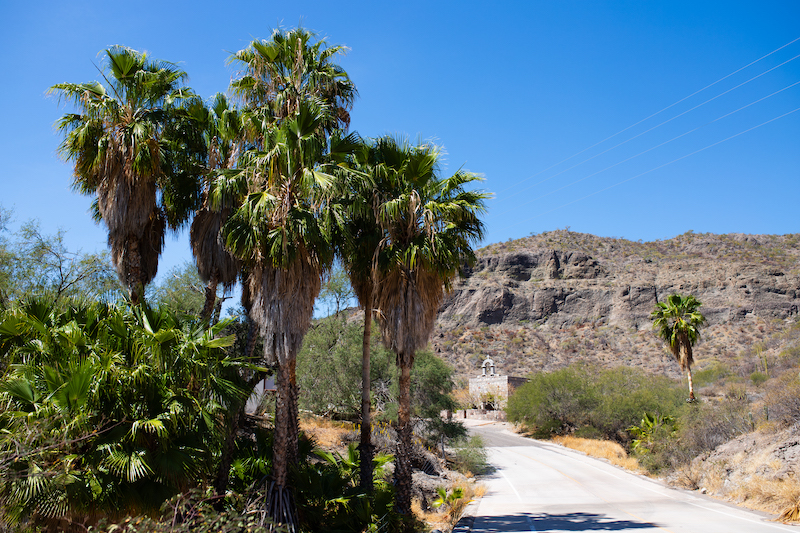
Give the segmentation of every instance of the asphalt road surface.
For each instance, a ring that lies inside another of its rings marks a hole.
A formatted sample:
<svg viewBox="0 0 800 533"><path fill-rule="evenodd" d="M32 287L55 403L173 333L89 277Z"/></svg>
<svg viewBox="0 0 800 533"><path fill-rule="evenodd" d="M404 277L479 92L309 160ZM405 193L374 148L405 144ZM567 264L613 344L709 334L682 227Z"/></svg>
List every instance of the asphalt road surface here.
<svg viewBox="0 0 800 533"><path fill-rule="evenodd" d="M487 488L485 496L472 505L471 512L475 517L471 532L476 533L501 532L589 532L593 531L699 533L777 533L781 531L800 533L800 528L770 521L769 516L735 507L694 492L670 488L654 480L627 472L605 462L559 446L520 437L512 433L505 424L468 421L470 433L482 435L488 448L488 457L494 471L482 479Z"/></svg>

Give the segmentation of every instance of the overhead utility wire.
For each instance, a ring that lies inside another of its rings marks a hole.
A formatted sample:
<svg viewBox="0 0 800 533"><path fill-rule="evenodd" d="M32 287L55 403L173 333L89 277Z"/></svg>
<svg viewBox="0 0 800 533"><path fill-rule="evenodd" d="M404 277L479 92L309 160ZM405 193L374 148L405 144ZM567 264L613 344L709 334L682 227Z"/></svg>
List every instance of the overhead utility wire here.
<svg viewBox="0 0 800 533"><path fill-rule="evenodd" d="M602 155L637 138L658 128L694 110L735 90L752 81L757 79L774 70L781 67L794 60L800 57L800 53L790 59L755 76L717 95L697 105L642 132L603 151L553 175L535 184L523 189L517 192L523 192L577 167ZM633 159L629 158L617 164ZM666 144L663 143L653 148ZM643 154L650 150L646 150ZM642 154L637 154L635 157ZM617 165L612 165L610 168ZM698 128L689 132L694 131Z"/></svg>
<svg viewBox="0 0 800 533"><path fill-rule="evenodd" d="M519 208L532 203L599 174L622 164L685 136L736 113L793 87L800 84L800 80L770 94L714 119L702 125L692 129L625 159L570 183L546 193L514 207L514 209Z"/></svg>
<svg viewBox="0 0 800 533"><path fill-rule="evenodd" d="M736 70L712 83L652 114L608 137L556 163L529 177L519 181L513 184L499 192L498 196L522 183L531 179L601 144L667 110L734 75L800 40L800 36L761 57ZM552 176L533 185L534 186L540 184L552 178Z"/></svg>
<svg viewBox="0 0 800 533"><path fill-rule="evenodd" d="M800 107L795 109L738 133L668 162L614 184L552 209L525 220L520 221L510 225L509 227L514 227L521 224L584 200L635 179L649 173L660 169L691 156L720 144L758 128L787 116L800 110Z"/></svg>

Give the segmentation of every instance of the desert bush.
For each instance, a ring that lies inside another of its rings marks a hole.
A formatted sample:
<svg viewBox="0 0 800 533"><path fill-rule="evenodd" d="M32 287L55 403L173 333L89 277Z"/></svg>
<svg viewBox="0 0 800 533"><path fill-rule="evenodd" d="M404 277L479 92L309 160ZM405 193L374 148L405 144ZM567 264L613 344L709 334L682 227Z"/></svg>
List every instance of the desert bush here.
<svg viewBox="0 0 800 533"><path fill-rule="evenodd" d="M600 403L591 381L589 367L583 364L575 364L566 368L550 373L535 374L531 376L529 382L519 387L509 399L506 411L509 419L513 422L524 425L532 430L544 426L551 427L553 433L560 433L588 424L588 413Z"/></svg>
<svg viewBox="0 0 800 533"><path fill-rule="evenodd" d="M642 466L652 473L659 473L670 469L675 470L688 464L696 457L717 447L742 434L752 430L754 425L749 401L746 396L739 395L734 393L715 403L704 401L686 404L680 410L674 422L653 433L649 447L634 454Z"/></svg>
<svg viewBox="0 0 800 533"><path fill-rule="evenodd" d="M758 371L754 371L756 372L751 373L750 378L754 385L759 386L761 385L769 379L769 376L765 373Z"/></svg>
<svg viewBox="0 0 800 533"><path fill-rule="evenodd" d="M783 375L774 382L767 392L765 399L765 404L770 420L785 425L791 425L800 422L800 377L795 371L790 371Z"/></svg>
<svg viewBox="0 0 800 533"><path fill-rule="evenodd" d="M482 437L475 435L468 438L461 438L454 441L452 445L453 452L452 457L452 464L455 469L465 474L480 474L485 472L488 468L487 461L487 454Z"/></svg>
<svg viewBox="0 0 800 533"><path fill-rule="evenodd" d="M694 386L701 387L714 384L727 377L731 374L730 369L722 363L719 362L715 362L710 365L702 369L696 370L693 373Z"/></svg>
<svg viewBox="0 0 800 533"><path fill-rule="evenodd" d="M640 369L620 367L603 370L591 365L575 364L563 369L547 374L532 375L530 382L518 388L509 399L507 413L510 420L523 425L537 437L542 438L555 434L563 434L574 431L580 431L586 436L598 433L606 438L625 443L629 441L627 428L639 422L644 412L667 414L675 413L682 401L683 389L667 377L650 375Z"/></svg>

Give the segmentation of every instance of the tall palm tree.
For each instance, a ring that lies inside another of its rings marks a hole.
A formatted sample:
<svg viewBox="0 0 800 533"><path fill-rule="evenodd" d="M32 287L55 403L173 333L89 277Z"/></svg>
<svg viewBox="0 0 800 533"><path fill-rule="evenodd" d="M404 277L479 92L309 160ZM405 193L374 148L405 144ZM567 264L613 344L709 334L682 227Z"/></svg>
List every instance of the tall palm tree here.
<svg viewBox="0 0 800 533"><path fill-rule="evenodd" d="M96 216L106 223L113 264L134 305L142 300L144 286L154 278L167 227L176 229L184 223L195 206L199 191L196 178L198 158L202 151L202 140L191 119L180 108L181 102L192 94L183 84L187 75L174 64L149 58L146 54L121 46L115 46L105 51L106 67L102 74L104 82L54 84L49 90L76 106L80 112L65 114L56 124L65 137L59 149L64 159L74 162L74 188L82 193L95 197Z"/></svg>
<svg viewBox="0 0 800 533"><path fill-rule="evenodd" d="M242 75L231 83L232 92L250 109L264 108L268 110L273 119L280 120L294 115L303 101L313 94L329 107L330 112L324 117L322 126L327 135L338 129L347 129L350 122L349 112L357 94L355 86L341 66L333 62L334 58L345 53L347 48L340 46L328 46L324 39L318 39L316 34L303 28L289 30L275 30L269 40L255 40L246 48L234 54L230 60L243 68Z"/></svg>
<svg viewBox="0 0 800 533"><path fill-rule="evenodd" d="M227 246L243 263L247 277L242 301L260 330L264 346L264 363L277 365L277 390L272 479L266 500L266 515L294 529L296 519L288 485L289 466L298 462L298 417L296 372L296 357L311 320L314 301L320 290L322 273L333 263L333 247L323 214L329 206L324 194L333 179L321 166L329 149L328 137L336 128L349 124L349 113L356 91L348 76L332 59L344 50L340 47L329 47L306 30L275 31L270 40L256 41L230 58L242 68L242 75L230 85L244 105L247 137L253 148L243 155L241 168L231 175L231 188L248 190L248 195L223 228Z"/></svg>
<svg viewBox="0 0 800 533"><path fill-rule="evenodd" d="M373 174L380 197L376 204L376 219L384 235L375 253L372 275L375 302L385 346L395 352L400 371L399 386L398 442L395 473L398 510L404 514L410 511L412 473L411 469L412 433L410 402L410 374L416 352L427 345L442 299L461 267L475 259L472 246L482 238L484 226L478 215L485 211L484 200L490 197L486 192L465 189L468 184L481 179L475 174L459 171L449 177L440 177L440 149L431 143L412 147L406 142L387 137L375 141L381 172Z"/></svg>
<svg viewBox="0 0 800 533"><path fill-rule="evenodd" d="M264 137L264 151L247 153L247 168L244 172L251 191L244 203L235 211L223 228L227 246L247 267L247 293L251 301L250 316L259 327L264 346L264 362L277 366L277 399L275 423L273 470L276 497L274 509L268 509L269 515L283 523L294 524L294 517L284 512L292 506L279 500L290 495L286 490L289 466L298 462L298 426L297 387L295 371L297 354L310 323L314 302L320 290L323 271L329 267L334 256L329 234L320 220L320 195L330 178L317 169L325 146L318 135L322 116L312 103L299 108L296 116L269 127Z"/></svg>
<svg viewBox="0 0 800 533"><path fill-rule="evenodd" d="M683 371L687 373L690 396L689 401L695 401L691 370L693 362L693 347L700 339L700 327L706 324L706 319L698 310L702 304L693 295L683 296L677 293L668 297L667 302L658 302L650 318L654 320L653 327L657 332L658 336L668 344L672 353Z"/></svg>
<svg viewBox="0 0 800 533"><path fill-rule="evenodd" d="M204 187L201 206L195 214L190 230L190 240L201 280L206 283L205 302L201 315L204 320L210 321L217 298L217 288L221 284L226 291L231 289L236 282L240 269L240 263L225 247L221 229L235 206L240 194L231 195L224 186L211 187L218 180L226 181L225 170L236 169L242 143L242 119L238 110L230 106L225 95L217 93L209 109L200 105L196 112L202 116L208 150Z"/></svg>

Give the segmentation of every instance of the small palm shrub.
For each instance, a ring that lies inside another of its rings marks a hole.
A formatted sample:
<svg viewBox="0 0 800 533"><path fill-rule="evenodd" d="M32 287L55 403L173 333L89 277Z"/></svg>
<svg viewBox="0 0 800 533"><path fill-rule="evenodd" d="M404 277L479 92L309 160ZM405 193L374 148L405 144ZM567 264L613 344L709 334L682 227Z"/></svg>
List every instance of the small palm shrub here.
<svg viewBox="0 0 800 533"><path fill-rule="evenodd" d="M134 511L156 512L162 503L212 475L223 429L221 422L225 408L243 397L232 370L238 364L224 352L233 339L215 337L224 324L211 329L182 322L167 310L99 304L81 304L60 309L42 298L28 300L0 314L0 355L10 366L0 382L0 501L3 520L32 528L44 526L61 530L81 529L103 517L121 517Z"/></svg>

